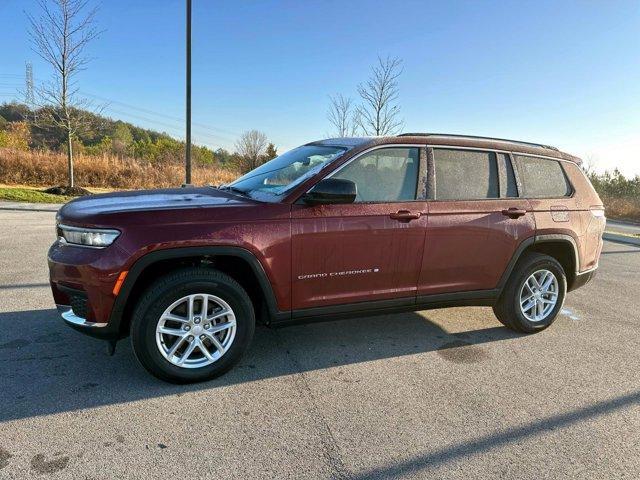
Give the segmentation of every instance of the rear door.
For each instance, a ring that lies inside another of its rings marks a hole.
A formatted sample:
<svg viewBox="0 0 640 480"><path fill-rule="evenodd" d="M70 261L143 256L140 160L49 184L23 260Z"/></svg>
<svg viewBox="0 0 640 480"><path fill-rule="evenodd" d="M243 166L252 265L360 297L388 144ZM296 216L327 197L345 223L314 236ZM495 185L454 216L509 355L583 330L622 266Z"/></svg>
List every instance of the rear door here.
<svg viewBox="0 0 640 480"><path fill-rule="evenodd" d="M573 227L579 224L580 219L574 196L572 187L568 180L559 160L525 154L515 153L514 157L523 185L524 195L529 199L536 218L538 233L544 233L548 230L555 232L566 229L569 234L573 234Z"/></svg>
<svg viewBox="0 0 640 480"><path fill-rule="evenodd" d="M502 274L520 242L525 238L535 234L535 224L528 200L519 197L517 177L509 153L451 147L438 147L429 150L430 175L429 181L429 225L426 238L425 249L418 285L418 295L486 290L496 288Z"/></svg>
<svg viewBox="0 0 640 480"><path fill-rule="evenodd" d="M418 199L418 180L420 168L420 148L415 146L391 146L367 151L354 159L329 176L354 181L359 192L354 204L312 206L301 203L294 204L292 211L292 287L293 309L301 309L369 301L404 298L411 303L415 300L416 288L424 245L427 217L427 205L424 198Z"/></svg>

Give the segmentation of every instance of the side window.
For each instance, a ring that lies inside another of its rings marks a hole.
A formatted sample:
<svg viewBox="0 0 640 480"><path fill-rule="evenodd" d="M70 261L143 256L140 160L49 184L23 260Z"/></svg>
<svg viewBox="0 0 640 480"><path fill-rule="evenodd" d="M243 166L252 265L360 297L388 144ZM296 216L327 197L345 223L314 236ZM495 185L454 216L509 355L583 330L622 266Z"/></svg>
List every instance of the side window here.
<svg viewBox="0 0 640 480"><path fill-rule="evenodd" d="M500 198L496 153L491 152L464 150L442 149L435 148L434 152L435 174L435 200L466 200Z"/></svg>
<svg viewBox="0 0 640 480"><path fill-rule="evenodd" d="M414 147L408 148L386 148L375 150L358 158L336 173L333 178L347 179L357 183L357 193L356 202L394 202L415 200L416 196L419 162L419 149Z"/></svg>
<svg viewBox="0 0 640 480"><path fill-rule="evenodd" d="M517 185L512 163L508 155L504 153L497 153L499 176L500 174L500 196L508 198L518 197L518 192Z"/></svg>
<svg viewBox="0 0 640 480"><path fill-rule="evenodd" d="M530 198L554 198L570 196L572 192L572 189L561 166L559 161L544 158L520 155L515 155L517 162L523 186L524 196Z"/></svg>

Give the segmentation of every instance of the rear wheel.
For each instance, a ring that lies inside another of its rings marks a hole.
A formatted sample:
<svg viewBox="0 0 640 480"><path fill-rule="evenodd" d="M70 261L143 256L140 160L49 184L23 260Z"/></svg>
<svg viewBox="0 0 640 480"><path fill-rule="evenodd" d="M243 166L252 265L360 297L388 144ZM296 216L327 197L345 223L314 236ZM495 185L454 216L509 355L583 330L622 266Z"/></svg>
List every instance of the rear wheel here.
<svg viewBox="0 0 640 480"><path fill-rule="evenodd" d="M498 302L493 308L495 314L499 321L508 327L521 332L532 333L546 328L552 324L562 307L566 293L566 276L562 266L557 260L550 256L536 253L529 253L518 262Z"/></svg>
<svg viewBox="0 0 640 480"><path fill-rule="evenodd" d="M176 383L187 383L212 379L226 372L238 361L250 342L255 328L255 318L252 304L247 294L235 280L219 271L202 268L189 268L172 273L154 283L142 296L134 311L131 333L133 348L137 358L148 371L160 379Z"/></svg>

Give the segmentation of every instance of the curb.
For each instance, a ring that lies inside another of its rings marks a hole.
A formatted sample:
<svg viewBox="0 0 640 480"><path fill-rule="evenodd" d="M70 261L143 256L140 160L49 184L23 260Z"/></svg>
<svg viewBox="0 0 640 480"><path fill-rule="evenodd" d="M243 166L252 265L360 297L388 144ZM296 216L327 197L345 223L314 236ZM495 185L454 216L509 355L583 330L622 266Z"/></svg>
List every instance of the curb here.
<svg viewBox="0 0 640 480"><path fill-rule="evenodd" d="M628 226L633 226L640 227L640 222L636 221L628 220L615 219L611 218L607 218L607 223L609 223L613 225L617 224L616 223Z"/></svg>
<svg viewBox="0 0 640 480"><path fill-rule="evenodd" d="M49 212L57 212L64 204L44 204L30 203L14 202L0 201L0 210L13 211L26 211Z"/></svg>
<svg viewBox="0 0 640 480"><path fill-rule="evenodd" d="M608 232L603 233L603 239L606 240L629 245L636 246L640 247L640 238L635 238L623 235L618 235L614 233Z"/></svg>

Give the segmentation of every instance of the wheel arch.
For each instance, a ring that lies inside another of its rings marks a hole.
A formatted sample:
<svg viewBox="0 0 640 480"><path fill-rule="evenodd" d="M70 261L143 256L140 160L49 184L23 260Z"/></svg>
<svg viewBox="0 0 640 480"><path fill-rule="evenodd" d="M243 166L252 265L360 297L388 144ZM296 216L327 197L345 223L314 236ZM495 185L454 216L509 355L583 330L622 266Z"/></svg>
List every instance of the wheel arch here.
<svg viewBox="0 0 640 480"><path fill-rule="evenodd" d="M163 249L148 253L137 260L130 269L115 300L110 316L109 323L120 332L120 338L127 336L136 297L156 278L178 268L205 264L229 274L244 287L254 303L256 314L264 316L264 321L268 323L285 315L278 310L276 299L269 279L262 265L253 253L244 248L238 247L210 246L212 247L188 247Z"/></svg>
<svg viewBox="0 0 640 480"><path fill-rule="evenodd" d="M567 279L567 290L570 291L579 270L579 257L577 244L574 238L567 234L543 234L525 238L527 239L523 240L512 257L503 274L498 285L499 291L503 290L517 263L523 255L529 252L543 253L552 257L559 261L565 271Z"/></svg>

